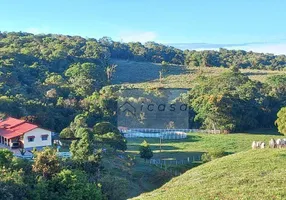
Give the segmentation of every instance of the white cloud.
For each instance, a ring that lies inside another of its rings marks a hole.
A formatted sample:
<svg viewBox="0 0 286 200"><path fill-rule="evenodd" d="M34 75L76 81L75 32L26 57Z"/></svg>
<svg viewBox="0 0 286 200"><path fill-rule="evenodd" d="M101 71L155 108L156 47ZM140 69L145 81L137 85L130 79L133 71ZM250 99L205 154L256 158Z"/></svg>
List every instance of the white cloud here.
<svg viewBox="0 0 286 200"><path fill-rule="evenodd" d="M156 33L151 31L144 32L134 31L136 32L132 31L134 32L121 32L119 35L120 40L122 40L124 42L139 42L144 43L148 41L154 41L157 37Z"/></svg>
<svg viewBox="0 0 286 200"><path fill-rule="evenodd" d="M49 33L49 29L50 31L49 27L45 26L41 26L43 27L32 27L25 29L25 32L36 34Z"/></svg>

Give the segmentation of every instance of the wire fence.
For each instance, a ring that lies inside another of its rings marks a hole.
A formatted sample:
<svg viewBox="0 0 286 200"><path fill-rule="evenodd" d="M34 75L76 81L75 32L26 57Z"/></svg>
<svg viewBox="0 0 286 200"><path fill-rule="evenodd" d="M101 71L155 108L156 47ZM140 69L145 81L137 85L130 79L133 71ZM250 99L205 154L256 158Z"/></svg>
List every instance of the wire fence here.
<svg viewBox="0 0 286 200"><path fill-rule="evenodd" d="M221 130L217 130L203 129L162 129L144 128L132 128L122 127L118 127L119 131L123 133L127 133L131 131L133 131L145 133L153 133L170 132L178 131L181 132L190 132L203 133L220 134L221 132Z"/></svg>
<svg viewBox="0 0 286 200"><path fill-rule="evenodd" d="M155 166L160 168L166 171L167 171L174 176L182 175L181 174L181 173L176 167L181 165L192 164L195 162L201 162L201 155L195 155L193 156L185 158L187 159L183 159L177 160L176 158L162 159L150 159L149 162L150 165L155 165Z"/></svg>
<svg viewBox="0 0 286 200"><path fill-rule="evenodd" d="M195 155L193 156L187 157L186 159L182 159L178 160L176 158L162 159L151 159L150 158L149 163L157 166L161 166L163 167L168 166L172 166L183 165L191 163L198 161L201 161L201 156L199 155Z"/></svg>
<svg viewBox="0 0 286 200"><path fill-rule="evenodd" d="M185 139L187 136L187 132L210 133L213 134L219 134L222 132L219 130L211 130L191 129L155 129L137 128L133 128L127 129L129 128L120 127L119 130L123 133L126 138L138 138L136 137L145 138L153 138L172 139Z"/></svg>
<svg viewBox="0 0 286 200"><path fill-rule="evenodd" d="M135 131L133 132L126 133L123 135L127 138L139 138L137 137L144 138L154 138L171 139L183 139L187 137L187 134L184 132L171 132L165 133L167 132L161 133L149 133L135 132Z"/></svg>

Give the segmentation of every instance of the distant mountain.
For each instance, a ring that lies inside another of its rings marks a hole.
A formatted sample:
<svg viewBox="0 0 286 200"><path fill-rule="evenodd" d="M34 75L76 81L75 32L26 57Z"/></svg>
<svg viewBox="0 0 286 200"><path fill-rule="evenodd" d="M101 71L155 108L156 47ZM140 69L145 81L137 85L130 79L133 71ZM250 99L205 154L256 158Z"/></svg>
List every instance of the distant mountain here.
<svg viewBox="0 0 286 200"><path fill-rule="evenodd" d="M204 43L170 43L166 44L183 50L187 50L187 49L191 50L204 49L209 50L222 48L233 47L240 47L252 45L265 44L267 43L261 42L252 42L250 43L242 43L226 44L222 44Z"/></svg>

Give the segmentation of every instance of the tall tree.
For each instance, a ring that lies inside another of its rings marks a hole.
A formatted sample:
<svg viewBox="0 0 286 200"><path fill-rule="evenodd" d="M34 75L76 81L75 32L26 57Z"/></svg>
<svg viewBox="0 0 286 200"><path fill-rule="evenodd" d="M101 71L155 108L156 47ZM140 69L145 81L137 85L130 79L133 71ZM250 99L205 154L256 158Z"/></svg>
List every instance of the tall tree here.
<svg viewBox="0 0 286 200"><path fill-rule="evenodd" d="M72 154L73 159L77 160L82 161L88 160L89 156L93 155L94 153L94 145L93 141L94 141L91 131L87 128L78 128L76 132L76 136L81 138L81 139L77 141L78 140L73 141L71 145L70 150Z"/></svg>
<svg viewBox="0 0 286 200"><path fill-rule="evenodd" d="M278 117L277 121L276 119L276 124L278 128L278 131L283 134L286 135L286 107L283 108L279 111L277 115Z"/></svg>

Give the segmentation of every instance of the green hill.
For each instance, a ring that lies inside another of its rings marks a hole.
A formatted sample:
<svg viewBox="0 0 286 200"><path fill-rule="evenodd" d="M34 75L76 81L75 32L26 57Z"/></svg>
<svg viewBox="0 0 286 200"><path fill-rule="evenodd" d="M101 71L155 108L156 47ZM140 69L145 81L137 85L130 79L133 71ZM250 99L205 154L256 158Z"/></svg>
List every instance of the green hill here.
<svg viewBox="0 0 286 200"><path fill-rule="evenodd" d="M179 200L190 199L194 200L201 199L221 199L225 200L246 199L255 199L259 200L264 199L286 199L286 191L285 189L286 179L285 175L286 171L285 164L286 166L286 154L285 150L271 149L264 149L262 150L252 150L231 155L212 161L190 170L184 174L172 180L160 188L152 192L143 194L135 199L146 200L158 199L171 200Z"/></svg>
<svg viewBox="0 0 286 200"><path fill-rule="evenodd" d="M178 88L191 88L195 78L199 73L203 73L207 76L211 76L218 75L229 70L228 68L218 67L190 67L186 68L185 66L181 65L170 65L164 66L158 63L144 62L129 61L125 60L112 59L111 62L117 65L116 71L112 83L115 84L121 84L128 87L143 88L149 87ZM263 82L265 81L267 77L274 76L272 75L286 74L286 71L265 70L251 69L240 69L242 73L247 75L253 80L257 80ZM161 82L159 72L162 71Z"/></svg>

